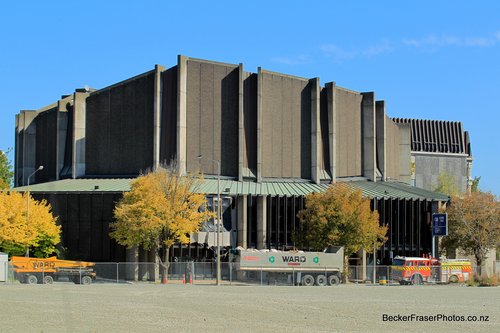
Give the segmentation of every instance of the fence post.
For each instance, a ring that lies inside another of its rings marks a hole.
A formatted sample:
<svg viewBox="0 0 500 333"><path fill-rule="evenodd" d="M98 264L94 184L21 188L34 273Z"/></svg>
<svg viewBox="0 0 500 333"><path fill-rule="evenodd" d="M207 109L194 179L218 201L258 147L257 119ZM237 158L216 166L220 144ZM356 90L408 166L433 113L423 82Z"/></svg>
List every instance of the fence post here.
<svg viewBox="0 0 500 333"><path fill-rule="evenodd" d="M261 266L260 271L261 275L260 273L261 280L261 287L263 284L263 274L262 267Z"/></svg>
<svg viewBox="0 0 500 333"><path fill-rule="evenodd" d="M119 282L119 264L117 261L116 266L116 281L118 285Z"/></svg>

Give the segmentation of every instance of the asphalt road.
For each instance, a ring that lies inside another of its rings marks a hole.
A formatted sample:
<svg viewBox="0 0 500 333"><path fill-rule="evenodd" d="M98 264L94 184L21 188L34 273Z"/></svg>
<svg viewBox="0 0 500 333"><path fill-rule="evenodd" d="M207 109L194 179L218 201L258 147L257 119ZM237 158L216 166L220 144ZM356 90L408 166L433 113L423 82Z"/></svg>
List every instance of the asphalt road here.
<svg viewBox="0 0 500 333"><path fill-rule="evenodd" d="M0 332L264 332L475 332L500 332L500 288L484 288L457 286L383 286L343 285L335 287L221 286L202 285L112 284L97 284L86 286L56 282L52 285L38 285L0 284ZM389 317L396 321L388 321Z"/></svg>

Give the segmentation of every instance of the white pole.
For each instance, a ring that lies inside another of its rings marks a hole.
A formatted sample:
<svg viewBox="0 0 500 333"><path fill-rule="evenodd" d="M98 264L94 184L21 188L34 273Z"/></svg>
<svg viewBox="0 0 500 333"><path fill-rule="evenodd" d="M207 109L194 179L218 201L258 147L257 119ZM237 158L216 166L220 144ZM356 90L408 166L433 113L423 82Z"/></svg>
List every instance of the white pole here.
<svg viewBox="0 0 500 333"><path fill-rule="evenodd" d="M43 170L43 165L40 165L35 171L28 176L27 183L27 205L26 224L28 229L29 223L29 200L30 194L29 190L30 182L30 177L31 177L38 171ZM29 257L29 244L27 247L25 256L28 257Z"/></svg>
<svg viewBox="0 0 500 333"><path fill-rule="evenodd" d="M217 276L216 283L218 287L220 285L221 273L221 268L220 247L220 229L221 211L220 178L221 171L220 168L220 162L216 160L218 168L217 189L217 197L218 195L217 206Z"/></svg>

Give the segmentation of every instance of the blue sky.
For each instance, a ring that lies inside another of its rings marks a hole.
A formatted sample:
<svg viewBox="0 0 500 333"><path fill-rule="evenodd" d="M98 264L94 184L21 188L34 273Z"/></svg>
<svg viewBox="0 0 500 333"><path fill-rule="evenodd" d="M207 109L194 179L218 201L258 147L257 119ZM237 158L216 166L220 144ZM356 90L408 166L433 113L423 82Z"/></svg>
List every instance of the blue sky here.
<svg viewBox="0 0 500 333"><path fill-rule="evenodd" d="M79 2L65 1L12 1L0 4L0 149L13 148L15 114L24 109L36 109L49 104L85 85L100 88L149 70L157 63L169 67L175 65L177 54L230 63L243 63L246 71L256 71L257 67L309 78L319 77L322 83L334 81L340 86L357 91L375 91L377 99L386 101L388 116L460 121L470 133L474 160L473 176L481 176L480 188L500 195L500 179L497 175L500 162L499 138L500 104L498 100L500 84L500 1L490 1L226 1L88 1Z"/></svg>

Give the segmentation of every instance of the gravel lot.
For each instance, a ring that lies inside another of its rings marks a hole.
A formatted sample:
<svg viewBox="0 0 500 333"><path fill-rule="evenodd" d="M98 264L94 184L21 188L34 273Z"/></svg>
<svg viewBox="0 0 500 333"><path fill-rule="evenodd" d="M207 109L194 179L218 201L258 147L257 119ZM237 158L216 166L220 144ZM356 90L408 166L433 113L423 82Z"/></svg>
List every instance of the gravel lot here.
<svg viewBox="0 0 500 333"><path fill-rule="evenodd" d="M383 286L343 285L336 287L300 287L181 285L133 284L97 284L86 286L63 283L56 283L52 285L40 285L0 284L0 332L7 332L399 332L498 332L500 327L500 288L476 288L457 286ZM424 315L429 316L440 314L447 316L488 316L488 322L458 322L450 321L428 322L416 321L396 322L382 321L384 315Z"/></svg>

